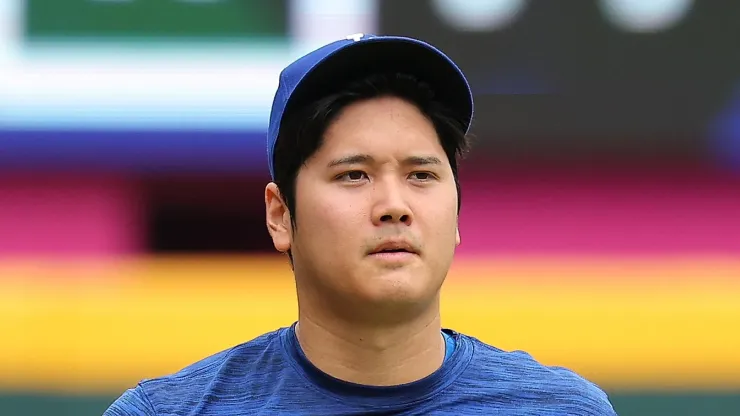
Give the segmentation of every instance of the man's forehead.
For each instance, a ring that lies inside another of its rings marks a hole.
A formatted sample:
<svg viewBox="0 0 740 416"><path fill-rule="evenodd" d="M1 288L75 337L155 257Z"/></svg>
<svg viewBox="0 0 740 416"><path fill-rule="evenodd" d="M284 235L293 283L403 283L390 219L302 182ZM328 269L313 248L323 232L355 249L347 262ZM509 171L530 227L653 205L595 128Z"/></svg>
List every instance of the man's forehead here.
<svg viewBox="0 0 740 416"><path fill-rule="evenodd" d="M375 131L402 127L406 130L416 130L426 132L434 129L432 122L414 102L394 95L382 95L375 97L358 100L341 107L337 112L335 117L327 127L327 133L331 135L333 131L338 130L346 134L344 130L350 130L360 133L371 133Z"/></svg>
<svg viewBox="0 0 740 416"><path fill-rule="evenodd" d="M333 132L324 135L321 145L318 151L324 153L331 158L336 158L351 154L363 154L370 155L377 159L390 158L404 158L419 155L445 155L440 138L434 129L385 129L376 126L375 130L362 128L340 132Z"/></svg>

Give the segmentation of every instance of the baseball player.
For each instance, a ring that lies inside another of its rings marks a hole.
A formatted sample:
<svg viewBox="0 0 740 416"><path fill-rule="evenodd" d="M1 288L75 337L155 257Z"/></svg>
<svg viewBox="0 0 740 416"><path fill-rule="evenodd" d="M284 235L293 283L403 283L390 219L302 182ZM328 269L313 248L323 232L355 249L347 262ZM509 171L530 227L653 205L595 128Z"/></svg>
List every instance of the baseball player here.
<svg viewBox="0 0 740 416"><path fill-rule="evenodd" d="M295 323L199 361L172 375L143 381L125 392L107 409L105 416L368 415L532 415L616 416L604 391L568 369L542 365L525 352L507 352L440 325L440 291L460 241L458 218L461 200L457 161L468 149L467 133L473 117L473 97L464 74L445 53L418 39L390 36L356 35L322 46L292 63L281 72L271 111L267 140L267 154L272 181L265 188L266 224L276 250L286 254L295 278L299 314Z"/></svg>

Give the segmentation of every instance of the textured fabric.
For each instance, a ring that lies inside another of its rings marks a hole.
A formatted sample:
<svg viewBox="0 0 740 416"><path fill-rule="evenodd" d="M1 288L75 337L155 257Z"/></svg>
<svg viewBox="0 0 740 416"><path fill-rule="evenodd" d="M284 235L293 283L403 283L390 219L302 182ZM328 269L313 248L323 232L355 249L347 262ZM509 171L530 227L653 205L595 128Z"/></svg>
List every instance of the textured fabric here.
<svg viewBox="0 0 740 416"><path fill-rule="evenodd" d="M532 415L611 416L615 414L604 392L588 381L566 369L541 365L525 352L505 352L471 337L449 330L444 331L455 340L455 348L451 355L436 372L417 382L391 387L372 387L343 382L320 371L307 360L298 343L293 326L266 334L248 342L209 357L167 377L145 380L126 392L109 407L104 416L142 415L155 416L296 415Z"/></svg>

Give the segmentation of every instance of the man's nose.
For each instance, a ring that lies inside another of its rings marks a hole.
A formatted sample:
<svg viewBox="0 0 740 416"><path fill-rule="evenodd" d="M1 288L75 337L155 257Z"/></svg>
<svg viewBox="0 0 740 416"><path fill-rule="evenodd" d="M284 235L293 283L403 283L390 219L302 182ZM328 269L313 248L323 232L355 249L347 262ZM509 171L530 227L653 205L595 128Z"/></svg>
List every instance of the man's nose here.
<svg viewBox="0 0 740 416"><path fill-rule="evenodd" d="M413 220L413 215L404 192L403 185L395 182L388 181L387 183L379 184L374 188L375 196L375 204L373 212L373 223L376 225L389 224L401 224L410 225Z"/></svg>

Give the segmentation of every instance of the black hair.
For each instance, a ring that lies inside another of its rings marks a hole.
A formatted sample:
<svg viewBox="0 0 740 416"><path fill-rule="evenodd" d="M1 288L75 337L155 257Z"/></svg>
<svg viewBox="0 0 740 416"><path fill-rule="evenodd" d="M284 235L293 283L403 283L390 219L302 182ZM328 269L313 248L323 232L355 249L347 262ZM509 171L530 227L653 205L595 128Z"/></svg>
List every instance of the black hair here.
<svg viewBox="0 0 740 416"><path fill-rule="evenodd" d="M296 228L297 220L295 200L295 183L300 168L322 145L324 132L345 106L358 101L383 96L394 96L404 99L417 106L432 122L451 166L457 190L458 213L461 205L461 193L458 175L458 161L469 151L470 143L465 130L467 121L456 115L454 111L437 100L431 86L408 74L396 73L380 73L370 75L349 83L345 86L327 94L321 98L286 113L283 117L273 156L274 180L291 215L292 227Z"/></svg>

